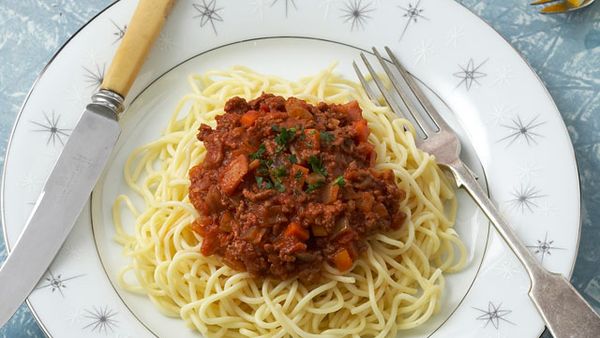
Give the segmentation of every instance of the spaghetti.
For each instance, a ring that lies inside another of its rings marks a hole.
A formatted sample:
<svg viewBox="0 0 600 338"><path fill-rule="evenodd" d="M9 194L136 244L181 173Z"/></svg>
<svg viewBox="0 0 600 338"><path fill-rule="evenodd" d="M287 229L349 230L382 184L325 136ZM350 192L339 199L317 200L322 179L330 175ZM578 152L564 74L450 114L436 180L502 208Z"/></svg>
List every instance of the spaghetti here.
<svg viewBox="0 0 600 338"><path fill-rule="evenodd" d="M420 326L439 309L444 287L444 273L458 271L466 264L466 250L453 227L457 204L453 189L432 157L415 146L414 129L408 121L397 117L385 106L380 106L370 101L360 86L335 74L332 66L316 75L292 82L276 77L259 74L243 67L191 76L189 80L192 92L181 99L160 138L135 150L127 160L124 171L125 179L133 194L140 196L144 202L139 210L128 195L118 195L113 206L113 219L117 233L116 239L123 247L129 262L120 275L119 282L124 289L146 295L165 315L183 318L189 325L208 337L384 337L396 336L396 332ZM235 95L251 100L264 92L315 102L343 103L357 99L371 131L368 141L373 144L377 154L376 169L392 169L399 188L408 194L399 207L408 217L401 229L368 237L366 251L345 275L325 263L323 270L323 281L319 284L304 284L297 279L288 279L283 281L255 279L249 273L235 271L214 257L201 255L202 237L189 227L198 216L188 197L188 170L205 159L206 149L195 137L201 123L216 127L215 116L222 114L225 102ZM126 230L121 215L123 209L132 212L136 223Z"/></svg>

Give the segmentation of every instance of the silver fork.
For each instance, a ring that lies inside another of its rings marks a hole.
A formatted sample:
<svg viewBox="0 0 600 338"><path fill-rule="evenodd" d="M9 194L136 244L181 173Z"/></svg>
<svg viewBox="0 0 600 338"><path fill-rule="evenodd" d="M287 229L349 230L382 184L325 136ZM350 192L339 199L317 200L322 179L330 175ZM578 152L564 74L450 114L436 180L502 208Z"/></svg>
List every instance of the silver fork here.
<svg viewBox="0 0 600 338"><path fill-rule="evenodd" d="M454 130L448 125L390 49L385 47L390 61L384 59L374 47L373 52L394 87L388 90L363 52L361 58L386 102L395 113L403 117L406 109L424 136L417 136L416 144L420 149L434 155L439 165L452 173L457 185L467 190L526 269L532 282L529 294L549 329L555 338L575 337L580 338L596 338L600 336L600 318L565 277L559 274L552 273L544 269L532 253L525 247L483 189L478 183L474 174L460 158L461 144ZM377 102L379 96L371 87L354 61L353 65L359 79L370 99ZM400 76L394 75L394 68Z"/></svg>

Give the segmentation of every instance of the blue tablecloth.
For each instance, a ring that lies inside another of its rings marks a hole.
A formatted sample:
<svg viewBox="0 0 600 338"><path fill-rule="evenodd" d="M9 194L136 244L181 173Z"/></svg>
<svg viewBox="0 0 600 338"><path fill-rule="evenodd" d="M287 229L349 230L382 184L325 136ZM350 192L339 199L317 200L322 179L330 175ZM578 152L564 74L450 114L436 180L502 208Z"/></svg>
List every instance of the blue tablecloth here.
<svg viewBox="0 0 600 338"><path fill-rule="evenodd" d="M540 14L524 0L458 0L465 6L484 19L511 43L528 60L547 86L561 111L573 141L580 169L583 200L582 210L583 220L579 253L572 282L596 308L600 311L600 207L600 109L600 1L587 9L566 15L546 16ZM9 134L23 100L37 75L60 46L89 19L112 2L111 0L2 0L0 4L0 151L2 164ZM9 323L0 329L0 337L44 337L26 306L22 306ZM0 261L4 260L7 253L0 233Z"/></svg>

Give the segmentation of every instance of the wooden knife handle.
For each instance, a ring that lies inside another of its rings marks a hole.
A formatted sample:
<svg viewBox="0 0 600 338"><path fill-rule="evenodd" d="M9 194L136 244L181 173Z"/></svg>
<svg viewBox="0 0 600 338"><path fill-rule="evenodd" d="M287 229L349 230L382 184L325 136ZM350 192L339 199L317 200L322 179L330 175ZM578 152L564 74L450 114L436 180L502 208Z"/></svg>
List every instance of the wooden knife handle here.
<svg viewBox="0 0 600 338"><path fill-rule="evenodd" d="M100 88L112 91L124 97L127 95L139 71L143 64L150 49L160 32L167 16L175 0L139 0L138 4L124 36L118 48Z"/></svg>

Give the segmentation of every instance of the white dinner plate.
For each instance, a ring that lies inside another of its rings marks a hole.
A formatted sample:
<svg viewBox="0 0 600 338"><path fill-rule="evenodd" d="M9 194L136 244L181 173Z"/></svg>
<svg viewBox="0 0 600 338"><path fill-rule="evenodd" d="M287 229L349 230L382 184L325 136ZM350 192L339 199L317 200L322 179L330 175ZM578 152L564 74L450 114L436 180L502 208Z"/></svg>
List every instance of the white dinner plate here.
<svg viewBox="0 0 600 338"><path fill-rule="evenodd" d="M147 298L122 291L115 283L116 275L126 261L116 243L109 209L116 195L127 190L122 178L123 162L133 148L157 137L178 99L188 91L187 74L243 64L261 72L294 79L320 71L334 61L340 62L337 71L356 81L350 67L360 51L373 46L390 46L424 86L451 123L461 130L465 160L476 170L481 182L488 184L489 192L524 241L548 269L571 276L579 240L580 214L578 175L572 146L559 112L545 88L523 59L489 26L454 1L279 0L255 1L219 0L179 0L127 100L128 108L121 121L123 132L105 173L64 247L28 301L31 308L47 335L57 337L105 336L116 337L199 337L181 320L163 317ZM6 157L2 191L3 224L8 247L14 244L52 166L91 93L98 87L137 2L123 0L112 5L88 23L56 55L31 90L14 127ZM463 272L448 275L441 311L421 328L401 333L403 337L538 337L544 326L527 295L529 281L525 272L465 193L460 192L457 230L469 249L469 263Z"/></svg>

